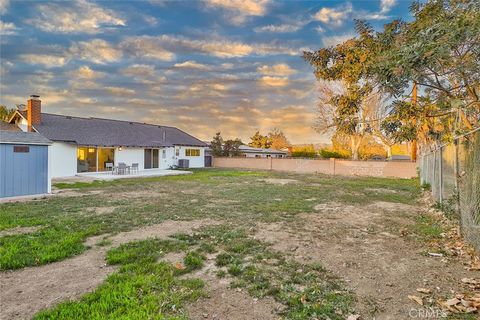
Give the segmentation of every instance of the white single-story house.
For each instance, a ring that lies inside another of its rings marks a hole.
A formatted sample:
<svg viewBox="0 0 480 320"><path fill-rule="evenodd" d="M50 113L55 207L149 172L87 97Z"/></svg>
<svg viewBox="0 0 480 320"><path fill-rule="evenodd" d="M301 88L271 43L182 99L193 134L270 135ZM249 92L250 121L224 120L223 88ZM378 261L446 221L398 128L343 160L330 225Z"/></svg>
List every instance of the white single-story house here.
<svg viewBox="0 0 480 320"><path fill-rule="evenodd" d="M198 139L175 127L165 126L135 122L106 119L69 116L41 112L41 103L39 96L31 95L25 110L17 110L9 120L9 123L15 124L23 131L37 132L53 142L50 148L51 174L52 178L73 176L79 173L106 171L109 163L115 166L122 162L128 165L138 164L139 170L158 169L165 169L178 164L181 159L189 160L189 167L195 168L204 167L205 163L205 152L206 144Z"/></svg>
<svg viewBox="0 0 480 320"><path fill-rule="evenodd" d="M236 157L259 158L284 158L288 156L288 151L279 150L268 148L259 148L251 147L247 145L239 145L239 155ZM204 151L207 156L213 156L210 146ZM205 144L210 145L208 143Z"/></svg>
<svg viewBox="0 0 480 320"><path fill-rule="evenodd" d="M287 157L287 152L285 151L277 150L269 148L259 148L251 147L247 145L242 145L239 147L240 155L240 156L250 158L282 158Z"/></svg>

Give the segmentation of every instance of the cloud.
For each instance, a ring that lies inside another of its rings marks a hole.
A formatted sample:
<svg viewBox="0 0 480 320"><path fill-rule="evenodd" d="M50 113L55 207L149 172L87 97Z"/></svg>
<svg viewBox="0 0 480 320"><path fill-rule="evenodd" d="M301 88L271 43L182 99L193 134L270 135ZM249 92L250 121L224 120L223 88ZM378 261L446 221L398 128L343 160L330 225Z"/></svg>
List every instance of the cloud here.
<svg viewBox="0 0 480 320"><path fill-rule="evenodd" d="M182 63L178 63L174 64L174 67L179 68L191 69L208 70L211 68L210 66L196 62L192 60L189 60Z"/></svg>
<svg viewBox="0 0 480 320"><path fill-rule="evenodd" d="M37 5L36 10L37 17L26 21L28 23L46 32L61 33L81 33L94 34L103 32L104 28L109 27L126 26L125 20L119 17L116 13L111 10L105 9L93 3L82 0L77 0L71 3L64 2L60 4L56 3L46 3Z"/></svg>
<svg viewBox="0 0 480 320"><path fill-rule="evenodd" d="M343 24L344 20L346 20L353 11L353 7L351 3L345 3L347 4L334 8L323 7L314 15L313 19L321 22L325 24L335 26L339 26Z"/></svg>
<svg viewBox="0 0 480 320"><path fill-rule="evenodd" d="M269 55L278 54L299 55L302 49L295 49L282 46L276 44L260 43L255 43L249 44L238 41L233 41L225 38L203 39L192 39L181 36L167 35L162 35L158 36L152 36L130 37L126 38L119 46L132 55L139 57L146 57L169 61L174 59L176 53L183 53L187 54L198 53L205 54L221 58L226 58L243 57L253 55Z"/></svg>
<svg viewBox="0 0 480 320"><path fill-rule="evenodd" d="M17 34L17 32L18 28L16 27L14 23L8 22L4 22L0 20L0 35L13 35Z"/></svg>
<svg viewBox="0 0 480 320"><path fill-rule="evenodd" d="M122 52L118 49L114 47L104 40L100 39L94 39L87 42L81 41L72 45L69 50L70 54L81 60L87 60L99 64L103 64L118 61L122 56Z"/></svg>
<svg viewBox="0 0 480 320"><path fill-rule="evenodd" d="M104 88L104 89L111 94L117 96L130 96L135 95L135 90L121 87L109 86L108 86Z"/></svg>
<svg viewBox="0 0 480 320"><path fill-rule="evenodd" d="M328 47L335 46L348 40L355 37L355 34L351 33L347 33L347 34L338 35L330 36L326 36L322 37L322 43L324 47Z"/></svg>
<svg viewBox="0 0 480 320"><path fill-rule="evenodd" d="M260 84L264 86L275 87L283 87L288 85L289 83L289 81L287 77L286 77L265 76L264 76L259 79Z"/></svg>
<svg viewBox="0 0 480 320"><path fill-rule="evenodd" d="M120 47L129 53L130 55L142 58L142 57L165 61L170 61L175 58L175 54L165 49L162 44L158 37L146 36L139 37L130 37L121 42Z"/></svg>
<svg viewBox="0 0 480 320"><path fill-rule="evenodd" d="M48 68L55 67L60 67L64 65L67 61L65 57L53 55L45 54L22 54L24 55L20 55L21 61L22 60L27 63L32 64L39 64L43 65Z"/></svg>
<svg viewBox="0 0 480 320"><path fill-rule="evenodd" d="M258 33L262 32L277 33L290 33L295 32L299 30L303 27L303 24L282 24L278 25L268 25L254 28L254 31Z"/></svg>
<svg viewBox="0 0 480 320"><path fill-rule="evenodd" d="M7 11L9 6L9 2L11 1L7 0L0 0L0 14L5 14Z"/></svg>
<svg viewBox="0 0 480 320"><path fill-rule="evenodd" d="M386 13L390 12L390 11L396 4L396 0L381 0L380 7L381 9L381 13Z"/></svg>
<svg viewBox="0 0 480 320"><path fill-rule="evenodd" d="M120 70L121 73L128 76L138 77L153 76L155 73L155 67L151 65L139 64L135 64Z"/></svg>
<svg viewBox="0 0 480 320"><path fill-rule="evenodd" d="M264 65L257 68L257 71L262 74L267 75L286 76L291 75L297 72L296 70L292 69L289 65L282 63L281 64L271 65L273 66Z"/></svg>
<svg viewBox="0 0 480 320"><path fill-rule="evenodd" d="M238 25L244 23L247 18L251 16L264 16L267 11L267 7L271 0L206 0L205 2L208 7L220 8L226 11L226 20L233 24Z"/></svg>
<svg viewBox="0 0 480 320"><path fill-rule="evenodd" d="M81 67L80 67L76 70L70 73L71 76L76 78L83 79L91 80L101 78L105 76L105 73L92 70L89 66L83 66Z"/></svg>

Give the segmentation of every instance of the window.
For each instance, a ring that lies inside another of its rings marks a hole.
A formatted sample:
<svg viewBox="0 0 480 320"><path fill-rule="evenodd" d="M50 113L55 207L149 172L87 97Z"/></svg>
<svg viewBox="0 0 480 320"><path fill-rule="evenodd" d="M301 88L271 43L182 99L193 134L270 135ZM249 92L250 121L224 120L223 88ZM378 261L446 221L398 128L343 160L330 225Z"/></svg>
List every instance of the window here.
<svg viewBox="0 0 480 320"><path fill-rule="evenodd" d="M198 149L186 149L185 152L186 156L200 156L200 150Z"/></svg>
<svg viewBox="0 0 480 320"><path fill-rule="evenodd" d="M27 146L14 146L13 152L16 153L29 153L29 147Z"/></svg>
<svg viewBox="0 0 480 320"><path fill-rule="evenodd" d="M180 151L180 150L181 149L177 148L175 150L175 154L178 158Z"/></svg>
<svg viewBox="0 0 480 320"><path fill-rule="evenodd" d="M166 159L166 151L164 148L162 151L162 159Z"/></svg>

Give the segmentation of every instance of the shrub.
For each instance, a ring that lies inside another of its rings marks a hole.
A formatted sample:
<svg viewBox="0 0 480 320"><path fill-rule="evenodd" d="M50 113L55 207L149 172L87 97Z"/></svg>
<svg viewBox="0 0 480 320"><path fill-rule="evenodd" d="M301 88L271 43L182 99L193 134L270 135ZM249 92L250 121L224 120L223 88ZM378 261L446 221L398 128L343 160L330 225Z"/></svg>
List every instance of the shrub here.
<svg viewBox="0 0 480 320"><path fill-rule="evenodd" d="M323 158L327 159L331 158L346 159L350 157L350 155L346 152L342 151L338 151L326 149L325 148L320 150L320 154Z"/></svg>

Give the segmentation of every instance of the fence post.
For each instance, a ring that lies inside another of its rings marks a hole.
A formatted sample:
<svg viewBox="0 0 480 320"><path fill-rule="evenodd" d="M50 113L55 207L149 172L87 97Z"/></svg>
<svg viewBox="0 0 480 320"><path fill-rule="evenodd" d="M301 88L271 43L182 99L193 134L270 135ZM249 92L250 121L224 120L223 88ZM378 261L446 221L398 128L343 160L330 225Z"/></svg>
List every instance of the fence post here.
<svg viewBox="0 0 480 320"><path fill-rule="evenodd" d="M440 191L439 200L441 204L443 201L443 147L440 147L439 151L440 155L439 160L439 187Z"/></svg>
<svg viewBox="0 0 480 320"><path fill-rule="evenodd" d="M456 206L456 210L459 217L461 216L460 209L460 199L459 180L458 182L459 176L459 169L458 148L458 139L454 139L454 177L455 175L454 184L455 192L454 194L456 201L455 200Z"/></svg>

